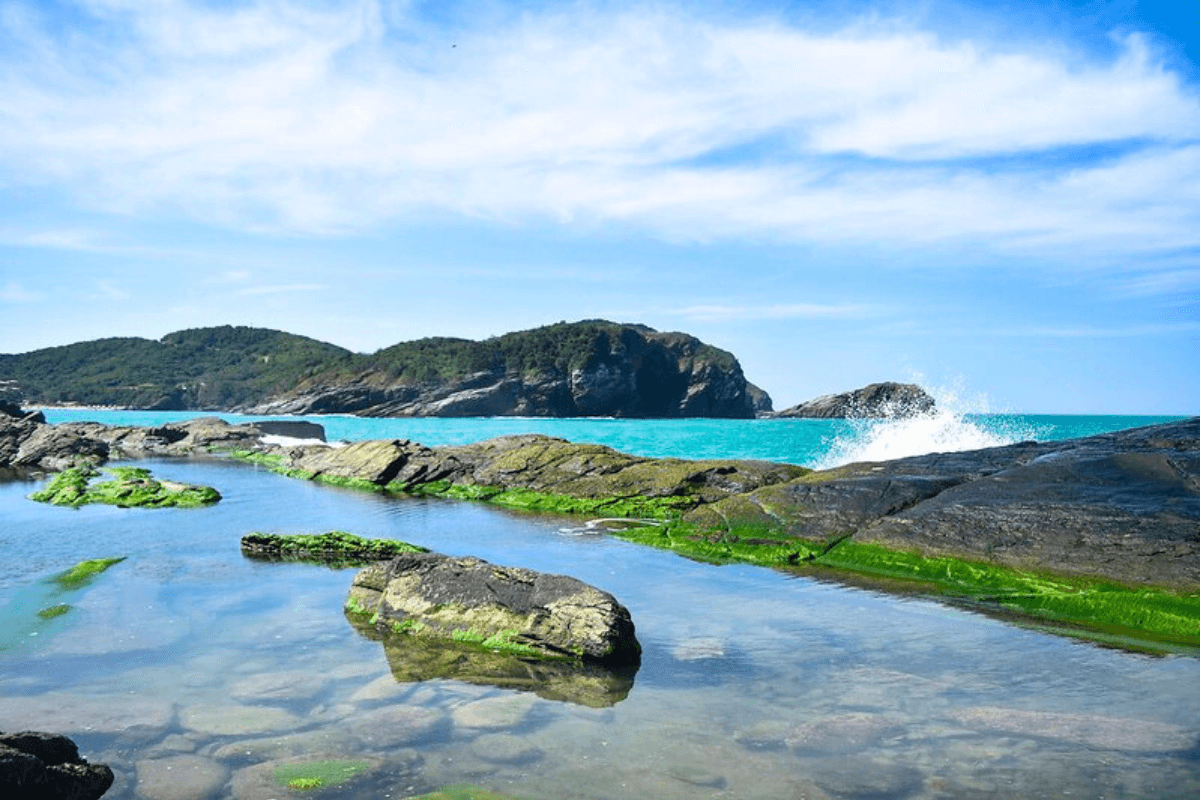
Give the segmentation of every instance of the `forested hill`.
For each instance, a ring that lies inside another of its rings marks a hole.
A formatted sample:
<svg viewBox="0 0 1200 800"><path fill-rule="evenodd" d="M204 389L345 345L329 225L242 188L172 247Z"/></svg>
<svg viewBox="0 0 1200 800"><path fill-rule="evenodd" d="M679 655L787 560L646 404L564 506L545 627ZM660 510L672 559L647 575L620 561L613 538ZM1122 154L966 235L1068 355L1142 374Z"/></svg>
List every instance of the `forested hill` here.
<svg viewBox="0 0 1200 800"><path fill-rule="evenodd" d="M746 383L735 356L682 333L660 333L644 326L593 320L558 324L482 340L433 338L401 343L366 356L305 337L272 330L227 326L180 331L157 341L137 338L110 338L0 357L0 386L28 405L78 404L150 409L188 409L283 413L353 413L376 416L462 416L483 415L676 417L681 416L753 417L758 390Z"/></svg>
<svg viewBox="0 0 1200 800"><path fill-rule="evenodd" d="M0 379L15 381L24 402L31 404L61 404L106 405L147 409L229 409L258 401L288 388L304 377L349 361L353 353L337 346L278 331L245 327L224 326L174 332L157 341L138 338L109 338L38 350L18 355L0 355Z"/></svg>

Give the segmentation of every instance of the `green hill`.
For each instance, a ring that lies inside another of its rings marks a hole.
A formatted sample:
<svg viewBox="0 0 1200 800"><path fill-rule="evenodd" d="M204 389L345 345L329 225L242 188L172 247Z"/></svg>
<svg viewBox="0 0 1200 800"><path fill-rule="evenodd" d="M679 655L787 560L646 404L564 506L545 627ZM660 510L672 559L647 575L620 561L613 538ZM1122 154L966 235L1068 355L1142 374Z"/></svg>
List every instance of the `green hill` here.
<svg viewBox="0 0 1200 800"><path fill-rule="evenodd" d="M366 356L302 336L272 330L229 326L179 331L157 341L138 338L110 338L0 357L0 389L8 387L20 402L32 405L74 404L164 410L220 410L265 413L356 413L379 416L461 416L514 414L552 416L754 416L747 386L735 356L683 333L661 333L645 326L588 320L551 325L477 341L454 338L430 338L397 344Z"/></svg>

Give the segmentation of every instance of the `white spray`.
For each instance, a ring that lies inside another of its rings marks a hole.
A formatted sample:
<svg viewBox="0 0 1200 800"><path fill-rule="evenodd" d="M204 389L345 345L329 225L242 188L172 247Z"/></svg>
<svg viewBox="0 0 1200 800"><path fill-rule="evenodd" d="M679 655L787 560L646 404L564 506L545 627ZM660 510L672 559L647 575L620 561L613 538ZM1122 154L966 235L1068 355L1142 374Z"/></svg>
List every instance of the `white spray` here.
<svg viewBox="0 0 1200 800"><path fill-rule="evenodd" d="M990 413L986 398L982 396L966 398L959 387L925 388L937 402L933 410L914 416L890 419L870 419L848 420L850 430L835 437L830 443L826 455L816 463L817 468L824 469L858 461L882 461L936 452L951 452L998 446L1035 438L1034 431L997 417L981 417Z"/></svg>

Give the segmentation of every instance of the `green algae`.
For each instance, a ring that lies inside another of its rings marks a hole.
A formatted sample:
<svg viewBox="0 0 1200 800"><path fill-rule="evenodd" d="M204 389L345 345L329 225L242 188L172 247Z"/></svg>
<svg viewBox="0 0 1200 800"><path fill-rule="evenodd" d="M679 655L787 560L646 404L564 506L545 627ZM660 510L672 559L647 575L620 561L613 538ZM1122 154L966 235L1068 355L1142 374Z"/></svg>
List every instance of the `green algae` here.
<svg viewBox="0 0 1200 800"><path fill-rule="evenodd" d="M275 782L280 786L303 790L338 785L346 782L371 768L371 762L363 760L348 760L323 760L292 764L286 764L276 767L274 774Z"/></svg>
<svg viewBox="0 0 1200 800"><path fill-rule="evenodd" d="M126 557L114 557L88 560L79 563L69 569L55 575L47 580L62 590L72 590L81 588L91 583L94 578L116 564L124 561Z"/></svg>
<svg viewBox="0 0 1200 800"><path fill-rule="evenodd" d="M148 469L131 467L110 467L103 470L112 476L111 480L95 482L101 472L87 465L71 467L56 475L46 487L30 495L30 499L50 504L77 508L85 504L98 503L126 507L161 508L165 507L192 508L210 505L220 500L220 493L209 487L185 485L153 479Z"/></svg>
<svg viewBox="0 0 1200 800"><path fill-rule="evenodd" d="M67 622L63 618L75 607L62 601L66 595L80 591L89 585L102 573L125 558L119 557L88 560L79 563L69 569L57 573L20 588L0 608L0 652L24 646L42 634L59 629Z"/></svg>
<svg viewBox="0 0 1200 800"><path fill-rule="evenodd" d="M242 537L241 546L244 555L251 558L292 562L317 563L335 567L360 566L373 562L390 559L402 553L428 552L427 548L398 540L372 539L362 537L343 531L331 531L319 534L276 535L255 532Z"/></svg>
<svg viewBox="0 0 1200 800"><path fill-rule="evenodd" d="M825 541L807 541L781 532L794 511L787 502L770 503L770 485L756 493L754 501L739 501L740 495L730 495L714 504L690 493L691 478L710 466L709 462L663 460L631 464L622 470L620 486L604 475L604 488L627 493L590 496L436 480L422 483L391 482L381 489L388 493L483 502L519 511L656 521L660 524L611 533L626 540L673 551L690 558L713 563L739 563L885 581L892 590L924 592L984 610L1039 620L1097 640L1109 638L1200 646L1200 595L1174 592L1166 589L1127 586L1092 578L1044 574L948 556L930 556L854 541L847 537ZM506 456L502 466L516 470L552 465L569 455L591 461L617 457L605 448L582 451L576 445L568 452L553 442L544 447L524 448ZM817 472L797 468L801 482L820 482L869 472L873 465L863 464ZM290 474L281 455L250 454L247 459L270 465L275 471ZM375 492L382 488L363 479L334 479L327 482ZM568 480L570 490L587 495L601 487L590 483ZM662 482L672 483L672 493L666 493ZM679 521L689 511L688 523Z"/></svg>
<svg viewBox="0 0 1200 800"><path fill-rule="evenodd" d="M695 499L680 496L652 497L637 495L624 496L580 497L558 493L552 493L523 488L509 488L452 483L445 480L414 484L389 484L386 488L393 493L485 502L514 510L571 515L601 515L615 517L666 519L674 517L695 505Z"/></svg>
<svg viewBox="0 0 1200 800"><path fill-rule="evenodd" d="M37 612L38 617L48 620L56 618L69 612L73 608L68 604L59 604L42 609Z"/></svg>
<svg viewBox="0 0 1200 800"><path fill-rule="evenodd" d="M1094 631L1099 638L1200 646L1200 594L1174 592L1160 588L1133 587L1098 579L1030 571L948 556L930 556L842 538L827 542L811 542L789 538L768 527L751 526L721 531L707 530L688 523L673 523L612 532L613 536L711 563L745 563L796 571L822 571L874 577L898 582L901 588L931 594L985 610L996 610L1071 627L1063 632L1086 637Z"/></svg>

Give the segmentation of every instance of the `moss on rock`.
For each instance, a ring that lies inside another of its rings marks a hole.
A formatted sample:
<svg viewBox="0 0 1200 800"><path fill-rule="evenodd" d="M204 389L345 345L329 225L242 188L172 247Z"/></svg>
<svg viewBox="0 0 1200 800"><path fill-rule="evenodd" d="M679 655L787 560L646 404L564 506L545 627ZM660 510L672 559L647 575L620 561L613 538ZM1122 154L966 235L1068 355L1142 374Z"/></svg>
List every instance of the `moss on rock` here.
<svg viewBox="0 0 1200 800"><path fill-rule="evenodd" d="M426 548L398 540L371 539L362 537L343 531L332 531L320 534L302 534L286 535L268 534L255 532L242 537L241 548L244 555L251 558L269 560L319 563L331 566L361 566L372 562L385 560L405 552L429 552Z"/></svg>
<svg viewBox="0 0 1200 800"><path fill-rule="evenodd" d="M114 477L109 481L94 481L102 473L88 465L68 468L54 477L46 487L30 495L30 499L51 504L77 508L85 504L100 503L126 507L160 508L165 507L191 508L209 505L220 501L220 494L210 487L186 485L153 479L148 469L129 467L110 467L104 470Z"/></svg>

